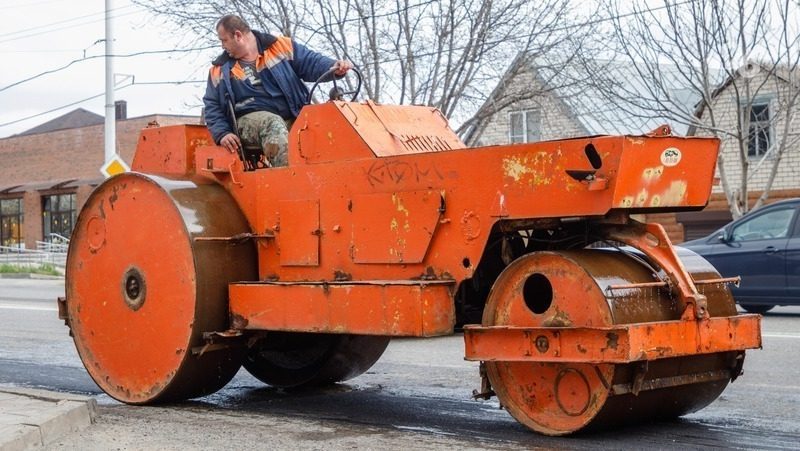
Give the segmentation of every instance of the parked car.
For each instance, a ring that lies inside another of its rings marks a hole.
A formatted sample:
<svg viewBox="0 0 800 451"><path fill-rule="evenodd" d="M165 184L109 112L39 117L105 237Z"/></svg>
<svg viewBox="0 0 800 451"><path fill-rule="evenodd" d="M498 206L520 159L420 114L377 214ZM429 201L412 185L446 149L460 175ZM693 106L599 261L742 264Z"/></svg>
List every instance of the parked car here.
<svg viewBox="0 0 800 451"><path fill-rule="evenodd" d="M741 276L741 285L732 289L736 303L751 313L765 313L777 305L800 305L800 222L798 218L799 198L774 203L755 210L725 226L707 237L686 242L680 245L699 254L711 262L724 277Z"/></svg>

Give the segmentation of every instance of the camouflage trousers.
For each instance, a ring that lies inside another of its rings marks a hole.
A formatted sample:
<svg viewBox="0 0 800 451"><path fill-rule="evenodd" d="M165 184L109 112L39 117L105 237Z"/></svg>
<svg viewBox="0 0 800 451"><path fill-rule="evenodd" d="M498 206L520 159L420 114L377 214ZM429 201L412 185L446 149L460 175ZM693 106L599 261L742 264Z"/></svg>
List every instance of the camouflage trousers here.
<svg viewBox="0 0 800 451"><path fill-rule="evenodd" d="M243 115L237 120L238 132L244 147L249 148L257 147L262 150L270 167L288 166L288 131L294 121L293 119L286 120L275 114L264 111L257 111Z"/></svg>

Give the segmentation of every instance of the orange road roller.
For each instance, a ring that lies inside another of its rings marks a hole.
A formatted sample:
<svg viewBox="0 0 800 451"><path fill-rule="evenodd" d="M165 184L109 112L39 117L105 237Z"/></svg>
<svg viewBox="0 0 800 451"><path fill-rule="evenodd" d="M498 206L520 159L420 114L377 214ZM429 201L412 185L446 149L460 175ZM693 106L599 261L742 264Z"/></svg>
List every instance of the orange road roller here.
<svg viewBox="0 0 800 451"><path fill-rule="evenodd" d="M255 169L245 158L214 145L206 127L191 125L146 128L141 134L130 172L107 179L90 195L77 220L67 260L66 296L58 303L86 370L103 391L123 403L150 404L199 397L215 392L228 383L242 365L263 383L286 388L336 383L362 374L378 360L392 337L432 337L452 334L463 326L466 359L480 362L481 385L474 397L495 397L514 418L536 432L552 435L691 413L711 403L742 371L745 349L761 347L760 316L737 314L729 286L737 280L723 277L701 257L673 246L661 225L639 221L645 214L703 209L709 198L719 146L717 138L673 137L667 126L642 136L599 136L533 143L467 148L435 108L337 100L305 107L289 132L288 167Z"/></svg>

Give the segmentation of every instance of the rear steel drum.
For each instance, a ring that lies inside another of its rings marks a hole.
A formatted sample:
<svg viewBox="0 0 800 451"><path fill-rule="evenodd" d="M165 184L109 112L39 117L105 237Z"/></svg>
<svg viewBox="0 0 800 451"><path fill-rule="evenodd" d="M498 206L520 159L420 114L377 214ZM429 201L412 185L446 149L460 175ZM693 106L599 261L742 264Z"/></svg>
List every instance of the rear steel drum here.
<svg viewBox="0 0 800 451"><path fill-rule="evenodd" d="M72 239L67 260L66 285L68 319L78 352L89 374L106 393L122 402L140 404L187 399L215 392L233 377L241 365L242 349L218 344L207 346L202 333L227 330L228 326L227 290L229 282L256 279L256 254L252 242L237 243L221 240L202 240L203 237L229 237L251 230L229 193L217 185L205 185L183 180L177 181L134 173L126 173L107 180L94 191L80 213Z"/></svg>
<svg viewBox="0 0 800 451"><path fill-rule="evenodd" d="M486 362L487 375L502 405L519 421L535 431L551 435L563 435L583 429L626 424L658 418L674 417L701 409L719 396L735 372L738 352L726 352L625 364L553 363L523 362ZM600 327L623 324L676 320L681 318L677 303L667 289L662 287L640 287L611 290L607 287L657 281L657 271L640 258L617 251L597 250L578 250L555 252L537 252L521 257L506 268L497 280L489 296L483 318L483 326L502 325L536 327ZM736 314L734 301L726 284L700 285L707 299L710 316L730 316ZM705 260L689 251L680 250L681 258L688 272L697 280L718 278L719 274Z"/></svg>
<svg viewBox="0 0 800 451"><path fill-rule="evenodd" d="M389 342L389 337L340 334L326 334L269 332L250 349L244 361L244 367L255 377L267 384L278 387L287 388L323 385L348 380L365 372L381 357Z"/></svg>

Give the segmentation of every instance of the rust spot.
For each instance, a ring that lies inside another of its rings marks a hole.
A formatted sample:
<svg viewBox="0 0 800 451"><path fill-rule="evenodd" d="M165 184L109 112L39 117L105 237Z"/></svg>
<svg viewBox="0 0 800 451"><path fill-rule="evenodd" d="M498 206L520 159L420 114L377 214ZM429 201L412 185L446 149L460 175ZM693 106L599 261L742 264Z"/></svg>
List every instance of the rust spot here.
<svg viewBox="0 0 800 451"><path fill-rule="evenodd" d="M109 203L111 207L112 210L114 210L114 205L115 203L118 199L118 195L117 193L118 187L115 186L113 189L113 193L109 197Z"/></svg>
<svg viewBox="0 0 800 451"><path fill-rule="evenodd" d="M614 349L616 350L618 347L619 338L617 334L612 332L610 332L606 334L607 340L607 348Z"/></svg>
<svg viewBox="0 0 800 451"><path fill-rule="evenodd" d="M544 321L543 324L546 327L568 327L572 325L572 322L567 313L561 311L557 311L556 314L549 318Z"/></svg>
<svg viewBox="0 0 800 451"><path fill-rule="evenodd" d="M462 232L465 238L469 241L473 240L479 237L481 233L481 223L480 219L476 213L472 211L465 211L465 212L461 219L461 224Z"/></svg>
<svg viewBox="0 0 800 451"><path fill-rule="evenodd" d="M580 353L585 354L587 353L587 349L582 346L583 345L579 344L577 345L577 349Z"/></svg>
<svg viewBox="0 0 800 451"><path fill-rule="evenodd" d="M535 341L535 343L537 350L541 353L545 353L548 351L549 347L549 341L546 336L541 335L543 336L538 336Z"/></svg>
<svg viewBox="0 0 800 451"><path fill-rule="evenodd" d="M244 317L238 314L233 314L231 318L231 328L234 329L244 329L246 328L248 324L248 320Z"/></svg>
<svg viewBox="0 0 800 451"><path fill-rule="evenodd" d="M430 266L426 267L425 271L419 278L419 279L424 280L436 280L437 278L434 268Z"/></svg>
<svg viewBox="0 0 800 451"><path fill-rule="evenodd" d="M352 280L352 275L346 272L339 270L335 270L334 273L334 280L337 281L348 281Z"/></svg>

